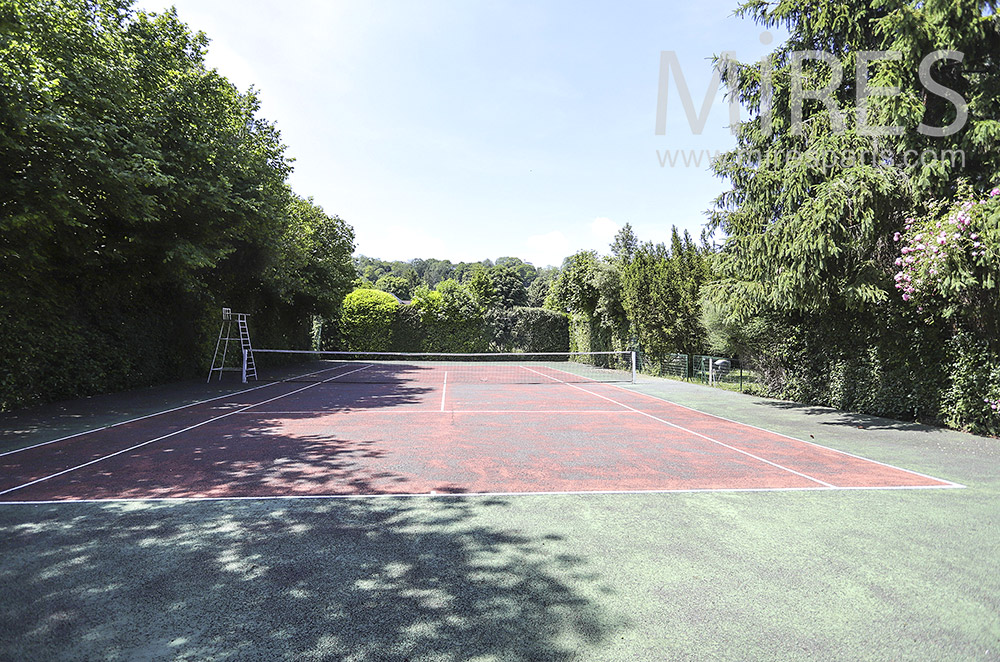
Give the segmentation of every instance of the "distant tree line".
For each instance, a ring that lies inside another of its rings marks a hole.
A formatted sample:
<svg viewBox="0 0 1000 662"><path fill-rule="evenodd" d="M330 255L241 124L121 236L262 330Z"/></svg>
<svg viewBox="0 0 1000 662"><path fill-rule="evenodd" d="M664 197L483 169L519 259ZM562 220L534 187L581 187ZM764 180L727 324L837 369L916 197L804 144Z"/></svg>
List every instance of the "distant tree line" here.
<svg viewBox="0 0 1000 662"><path fill-rule="evenodd" d="M358 285L388 292L403 300L412 299L422 286L434 291L441 282L451 280L471 288L481 304L488 306L497 305L504 308L519 306L541 307L544 303L551 281L558 270L554 268L539 268L516 257L500 257L495 262L488 259L473 263L433 259L415 259L408 261L385 261L360 255L354 261L359 280Z"/></svg>
<svg viewBox="0 0 1000 662"><path fill-rule="evenodd" d="M673 228L671 244L641 243L628 223L616 237L606 257L595 251L581 251L565 259L560 268L538 269L515 256L458 265L435 259L388 262L363 256L355 260L358 276L353 294L345 300L343 317L326 325L325 343L328 348L342 342L352 349L363 349L364 343L414 351L640 351L650 372L670 352L707 352L710 337L702 323L700 287L711 278L712 248ZM339 324L341 336L332 333Z"/></svg>

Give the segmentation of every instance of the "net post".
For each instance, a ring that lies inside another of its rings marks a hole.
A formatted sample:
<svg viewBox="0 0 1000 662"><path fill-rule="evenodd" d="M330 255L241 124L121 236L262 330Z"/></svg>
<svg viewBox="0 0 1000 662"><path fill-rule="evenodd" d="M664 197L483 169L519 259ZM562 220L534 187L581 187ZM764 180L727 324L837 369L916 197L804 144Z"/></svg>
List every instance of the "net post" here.
<svg viewBox="0 0 1000 662"><path fill-rule="evenodd" d="M242 356L241 379L242 383L247 383L247 370L248 354L248 350L244 348L242 351Z"/></svg>
<svg viewBox="0 0 1000 662"><path fill-rule="evenodd" d="M631 354L631 383L637 383L636 378L636 351L632 349Z"/></svg>

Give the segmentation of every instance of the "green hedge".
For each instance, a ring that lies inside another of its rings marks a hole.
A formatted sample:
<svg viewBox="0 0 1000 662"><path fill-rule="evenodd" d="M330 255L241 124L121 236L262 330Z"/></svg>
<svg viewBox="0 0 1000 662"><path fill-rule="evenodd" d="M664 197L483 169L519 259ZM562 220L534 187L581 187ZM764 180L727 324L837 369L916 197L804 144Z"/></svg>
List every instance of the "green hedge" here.
<svg viewBox="0 0 1000 662"><path fill-rule="evenodd" d="M220 302L206 296L177 289L158 289L124 278L102 278L102 282L50 283L48 288L36 285L30 289L3 288L0 296L0 410L10 410L24 406L140 387L174 380L206 376L220 329L222 303L239 312L251 311L250 328L255 347L307 347L309 331L306 321L285 304L259 295Z"/></svg>
<svg viewBox="0 0 1000 662"><path fill-rule="evenodd" d="M393 325L399 306L398 300L392 295L382 291L370 289L356 289L345 297L342 306L340 321L340 330L346 349L352 351L390 351L393 346Z"/></svg>
<svg viewBox="0 0 1000 662"><path fill-rule="evenodd" d="M391 324L392 351L405 352L418 352L425 351L425 346L429 344L428 337L428 331L422 323L422 314L418 307L408 304L399 307Z"/></svg>
<svg viewBox="0 0 1000 662"><path fill-rule="evenodd" d="M1000 395L1000 358L991 352L985 340L938 325L929 325L921 319L894 316L889 312L881 319L865 319L844 313L835 322L828 319L821 325L804 317L775 315L756 328L743 352L743 360L758 372L765 396L902 420L917 420L982 434L1000 435L1000 414L989 407Z"/></svg>
<svg viewBox="0 0 1000 662"><path fill-rule="evenodd" d="M445 314L440 308L428 310L413 304L399 305L394 297L378 290L357 289L345 298L337 325L338 341L333 341L334 325L324 321L322 327L323 349L339 348L351 351L446 352L458 353L496 351L539 352L564 352L569 350L569 318L564 314L545 309L524 307L490 310L477 316Z"/></svg>
<svg viewBox="0 0 1000 662"><path fill-rule="evenodd" d="M517 307L510 309L501 309L489 311L486 316L486 324L492 335L494 348L500 351L539 352L565 352L569 350L570 343L569 328L569 317L565 314L542 308Z"/></svg>

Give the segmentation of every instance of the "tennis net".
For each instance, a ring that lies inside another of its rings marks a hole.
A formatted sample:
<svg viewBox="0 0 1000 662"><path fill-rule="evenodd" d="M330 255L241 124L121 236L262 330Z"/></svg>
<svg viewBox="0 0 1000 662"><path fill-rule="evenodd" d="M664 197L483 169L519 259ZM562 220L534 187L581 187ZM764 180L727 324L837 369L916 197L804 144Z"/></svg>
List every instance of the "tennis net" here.
<svg viewBox="0 0 1000 662"><path fill-rule="evenodd" d="M350 352L254 349L251 356L244 355L244 362L249 358L255 365L258 381L322 382L327 383L464 383L505 384L615 382L635 382L634 352L500 353L420 353Z"/></svg>

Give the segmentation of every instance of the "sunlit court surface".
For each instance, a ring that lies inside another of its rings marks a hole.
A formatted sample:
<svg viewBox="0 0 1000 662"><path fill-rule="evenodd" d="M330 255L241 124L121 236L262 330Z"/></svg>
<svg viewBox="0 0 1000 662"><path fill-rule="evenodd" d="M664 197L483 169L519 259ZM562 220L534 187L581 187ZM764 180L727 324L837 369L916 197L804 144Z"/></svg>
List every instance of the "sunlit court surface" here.
<svg viewBox="0 0 1000 662"><path fill-rule="evenodd" d="M478 494L527 494L717 490L763 490L943 488L959 484L682 406L622 385L576 376L567 368L544 365L443 365L412 363L326 363L283 381L260 384L237 393L146 416L117 425L9 451L1 457L0 500L11 502L39 502L65 500L341 497Z"/></svg>

